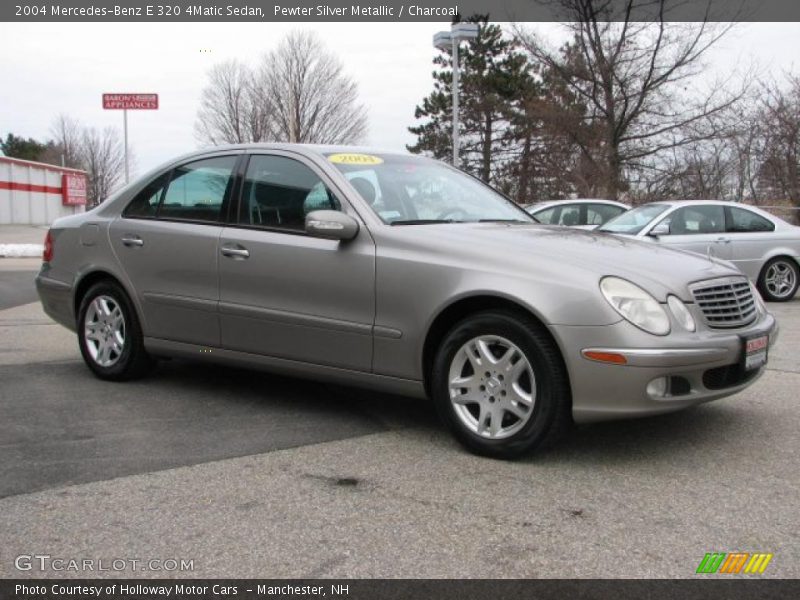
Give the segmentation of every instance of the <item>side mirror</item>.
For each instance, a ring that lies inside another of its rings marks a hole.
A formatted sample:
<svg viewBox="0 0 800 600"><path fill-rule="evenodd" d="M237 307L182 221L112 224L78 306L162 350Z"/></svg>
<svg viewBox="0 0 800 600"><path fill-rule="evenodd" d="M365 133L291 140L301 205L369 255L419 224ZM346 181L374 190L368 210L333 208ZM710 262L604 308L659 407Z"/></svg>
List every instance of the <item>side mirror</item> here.
<svg viewBox="0 0 800 600"><path fill-rule="evenodd" d="M661 221L656 225L649 231L648 235L652 237L657 237L670 234L670 226L669 222Z"/></svg>
<svg viewBox="0 0 800 600"><path fill-rule="evenodd" d="M305 220L305 229L306 233L314 237L341 241L353 239L357 234L359 230L359 225L356 220L343 212L331 210L316 210L307 214Z"/></svg>

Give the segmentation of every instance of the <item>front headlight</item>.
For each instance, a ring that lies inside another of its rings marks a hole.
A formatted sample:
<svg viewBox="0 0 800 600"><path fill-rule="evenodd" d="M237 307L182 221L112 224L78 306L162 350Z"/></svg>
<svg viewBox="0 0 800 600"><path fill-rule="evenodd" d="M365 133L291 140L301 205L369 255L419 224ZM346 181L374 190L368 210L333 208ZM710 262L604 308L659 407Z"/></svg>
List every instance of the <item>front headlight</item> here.
<svg viewBox="0 0 800 600"><path fill-rule="evenodd" d="M604 277L599 284L605 298L609 303L622 317L643 330L655 335L667 335L670 331L670 323L668 315L655 298L641 288L630 282L616 277Z"/></svg>

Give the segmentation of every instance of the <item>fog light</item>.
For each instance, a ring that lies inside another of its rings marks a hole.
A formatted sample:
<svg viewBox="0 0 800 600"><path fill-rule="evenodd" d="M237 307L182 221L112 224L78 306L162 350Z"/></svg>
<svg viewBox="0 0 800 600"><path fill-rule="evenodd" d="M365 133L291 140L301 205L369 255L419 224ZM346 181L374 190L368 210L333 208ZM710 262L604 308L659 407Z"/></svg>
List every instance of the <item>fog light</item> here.
<svg viewBox="0 0 800 600"><path fill-rule="evenodd" d="M668 394L669 386L669 379L666 377L660 377L653 380L647 385L646 392L650 397L659 398L663 398Z"/></svg>

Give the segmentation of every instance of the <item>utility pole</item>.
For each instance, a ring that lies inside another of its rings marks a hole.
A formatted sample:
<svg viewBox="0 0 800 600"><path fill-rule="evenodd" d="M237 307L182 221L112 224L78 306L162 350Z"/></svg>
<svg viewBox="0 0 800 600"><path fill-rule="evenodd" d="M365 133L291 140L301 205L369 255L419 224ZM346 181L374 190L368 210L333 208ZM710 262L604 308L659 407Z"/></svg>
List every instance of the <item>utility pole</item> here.
<svg viewBox="0 0 800 600"><path fill-rule="evenodd" d="M123 109L123 118L124 140L124 151L125 173L125 184L129 183L129 164L128 141L128 128L127 109Z"/></svg>

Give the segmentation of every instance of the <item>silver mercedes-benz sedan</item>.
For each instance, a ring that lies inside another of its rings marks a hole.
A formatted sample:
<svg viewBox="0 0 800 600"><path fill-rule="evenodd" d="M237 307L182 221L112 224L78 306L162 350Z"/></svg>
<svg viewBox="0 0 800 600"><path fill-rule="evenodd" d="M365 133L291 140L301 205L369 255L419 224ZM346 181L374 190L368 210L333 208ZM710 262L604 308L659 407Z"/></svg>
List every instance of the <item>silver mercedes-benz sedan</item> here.
<svg viewBox="0 0 800 600"><path fill-rule="evenodd" d="M800 228L756 207L729 202L727 201L690 201L657 202L640 206L605 223L598 230L632 236L661 245L718 257L732 262L755 283L765 299L772 301L788 301L793 298L800 284Z"/></svg>
<svg viewBox="0 0 800 600"><path fill-rule="evenodd" d="M47 235L43 264L36 283L46 313L75 331L87 366L102 379L124 380L145 374L158 357L178 357L250 366L288 374L431 398L446 425L472 452L507 458L551 444L574 422L666 413L742 391L761 375L778 328L753 287L737 269L721 261L616 236L535 224L527 213L483 183L444 164L416 156L359 149L294 145L250 145L218 148L184 156L158 168L87 213L57 220Z"/></svg>

